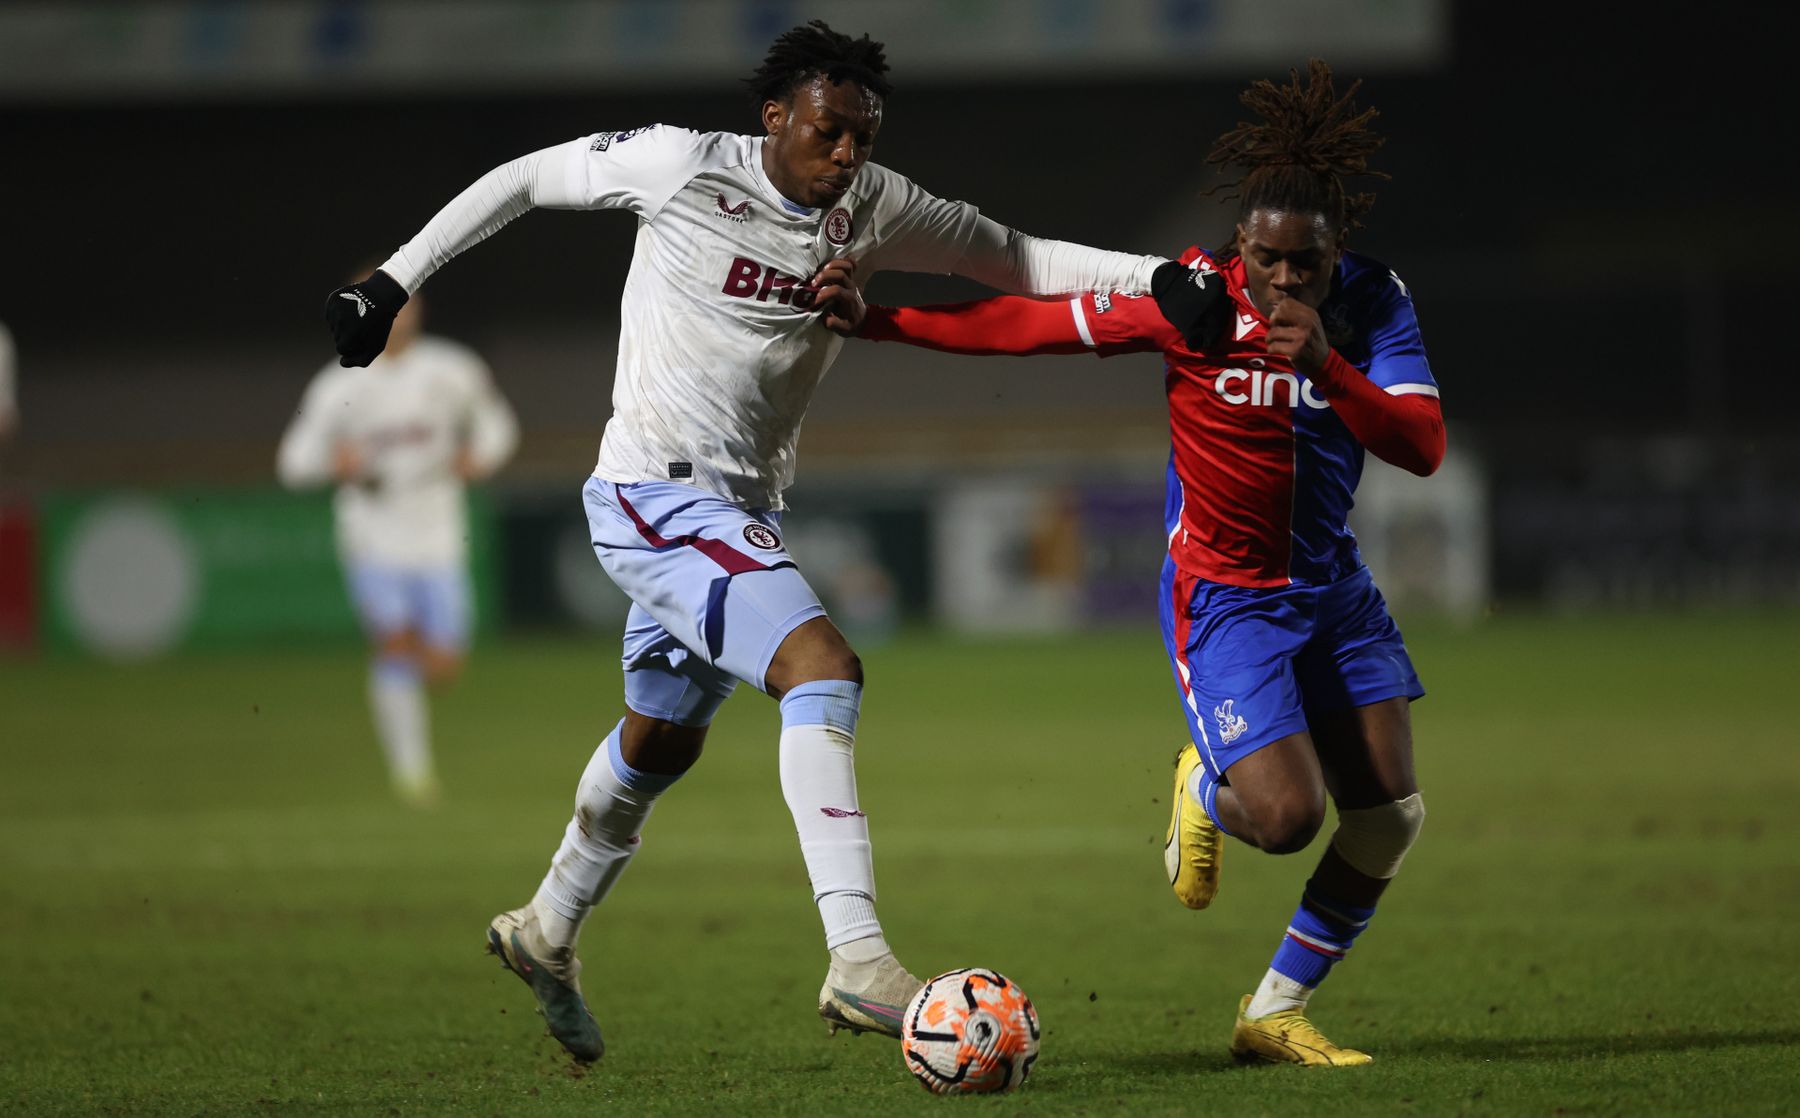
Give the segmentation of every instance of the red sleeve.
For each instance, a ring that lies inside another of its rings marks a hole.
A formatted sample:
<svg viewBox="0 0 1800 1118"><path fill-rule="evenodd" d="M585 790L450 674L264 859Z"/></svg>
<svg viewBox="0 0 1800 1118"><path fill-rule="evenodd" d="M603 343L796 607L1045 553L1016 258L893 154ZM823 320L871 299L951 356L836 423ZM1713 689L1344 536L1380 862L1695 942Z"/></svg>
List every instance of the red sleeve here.
<svg viewBox="0 0 1800 1118"><path fill-rule="evenodd" d="M1114 353L1155 351L1163 347L1160 338L1147 337L1122 315L1105 323L1104 332L1091 325L1103 317L1095 305L1123 297L1091 294L1066 300L1044 301L1008 295L966 303L904 308L870 306L858 337L878 341L896 341L949 352L974 355L1076 354L1095 350L1103 357ZM1155 313L1154 301L1134 300L1146 304Z"/></svg>
<svg viewBox="0 0 1800 1118"><path fill-rule="evenodd" d="M1392 395L1375 385L1357 368L1332 349L1320 376L1311 378L1317 392L1329 401L1333 410L1368 451L1387 462L1420 476L1429 476L1440 466L1446 450L1446 437L1439 399L1423 394Z"/></svg>

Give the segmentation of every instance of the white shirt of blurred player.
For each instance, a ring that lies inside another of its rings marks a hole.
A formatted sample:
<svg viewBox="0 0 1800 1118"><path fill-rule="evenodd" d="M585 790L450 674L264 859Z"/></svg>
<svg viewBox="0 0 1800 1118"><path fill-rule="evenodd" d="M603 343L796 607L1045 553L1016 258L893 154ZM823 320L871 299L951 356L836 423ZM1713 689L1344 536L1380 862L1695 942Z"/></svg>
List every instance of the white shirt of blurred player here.
<svg viewBox="0 0 1800 1118"><path fill-rule="evenodd" d="M509 458L517 443L517 423L510 408L494 387L486 364L466 346L424 334L397 355L384 355L364 369L326 365L312 380L279 448L278 472L285 485L303 487L331 483L335 447L347 443L361 458L367 481L339 485L334 500L338 547L343 560L407 569L440 569L467 561L467 528L463 481L456 470L459 451L466 447L476 467L485 474Z"/></svg>
<svg viewBox="0 0 1800 1118"><path fill-rule="evenodd" d="M16 351L11 335L4 324L0 324L0 435L6 434L18 420L18 408L16 394Z"/></svg>
<svg viewBox="0 0 1800 1118"><path fill-rule="evenodd" d="M649 480L690 482L749 508L782 509L782 492L793 482L800 425L815 389L843 345L796 294L823 262L846 254L857 260L857 283L884 269L983 275L964 259L979 224L992 231L993 250L983 241L980 265L1001 269L1003 228L985 221L971 204L940 199L877 163L864 164L846 195L824 209L801 209L783 198L762 169L763 138L655 125L629 131L591 135L505 164L463 193L381 268L411 292L443 262L531 207L631 210L640 220L631 268L624 286L612 418L607 423L594 475L621 484ZM1074 255L1099 274L1072 280L1067 290L1147 287L1148 270L1160 260L1036 242Z"/></svg>

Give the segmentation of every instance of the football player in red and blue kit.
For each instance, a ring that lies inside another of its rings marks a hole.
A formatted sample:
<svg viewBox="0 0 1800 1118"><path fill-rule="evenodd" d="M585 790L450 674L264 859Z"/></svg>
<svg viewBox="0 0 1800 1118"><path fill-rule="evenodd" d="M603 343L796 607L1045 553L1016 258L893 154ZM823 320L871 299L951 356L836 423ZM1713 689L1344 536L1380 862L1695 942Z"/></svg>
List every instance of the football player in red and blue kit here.
<svg viewBox="0 0 1800 1118"><path fill-rule="evenodd" d="M1304 1016L1308 998L1361 932L1419 830L1425 813L1414 775L1409 705L1424 689L1346 523L1366 451L1421 476L1434 472L1446 451L1441 410L1407 287L1387 266L1345 248L1346 235L1373 199L1345 194L1343 177L1367 172L1367 157L1382 141L1366 127L1375 114L1336 94L1328 67L1314 60L1307 81L1257 82L1242 100L1264 118L1223 136L1208 161L1245 171L1233 185L1241 201L1235 237L1215 254L1192 248L1156 273L1153 296L1092 292L1061 303L1007 297L933 308L869 308L859 336L972 354L1161 352L1165 357L1171 440L1161 597L1162 628L1192 740L1177 757L1174 806L1165 853L1171 884L1188 907L1204 908L1216 894L1223 834L1276 854L1307 848L1322 825L1329 791L1340 820L1261 985L1240 1004L1231 1049L1241 1060L1339 1066L1367 1063L1368 1055L1330 1043Z"/></svg>

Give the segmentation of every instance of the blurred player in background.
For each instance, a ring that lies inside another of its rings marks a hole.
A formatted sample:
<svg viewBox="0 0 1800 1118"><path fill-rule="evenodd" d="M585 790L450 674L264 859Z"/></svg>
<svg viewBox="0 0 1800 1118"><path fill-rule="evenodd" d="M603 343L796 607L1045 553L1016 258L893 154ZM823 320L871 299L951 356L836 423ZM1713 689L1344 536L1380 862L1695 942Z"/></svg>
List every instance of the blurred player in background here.
<svg viewBox="0 0 1800 1118"><path fill-rule="evenodd" d="M16 431L19 421L19 413L16 391L16 349L11 335L4 324L0 322L0 445L4 445Z"/></svg>
<svg viewBox="0 0 1800 1118"><path fill-rule="evenodd" d="M431 806L440 797L431 744L427 688L451 682L462 667L472 621L464 484L488 477L511 456L518 440L514 413L493 385L487 366L471 349L422 332L424 300L415 300L399 311L385 353L367 368L324 367L312 380L279 447L278 474L290 488L335 484L334 508L339 552L354 605L373 646L368 688L374 722L397 796L415 806Z"/></svg>
<svg viewBox="0 0 1800 1118"><path fill-rule="evenodd" d="M491 921L489 946L532 987L554 1036L581 1061L599 1057L603 1040L580 992L575 946L583 922L631 860L652 804L698 759L712 716L740 680L780 700L779 772L826 935L829 962L817 1009L828 1024L898 1036L901 1010L922 984L893 957L877 918L868 822L858 802L853 759L863 680L862 665L788 555L779 533L784 491L793 479L799 426L817 385L841 349L844 301L855 301L852 255L866 275L884 269L959 273L1003 290L1044 296L1096 289L1145 291L1159 258L1129 256L1021 235L869 161L890 86L882 44L841 35L818 21L780 35L750 83L765 136L695 132L664 125L596 133L507 163L475 182L365 282L331 294L327 312L346 364L364 364L381 350L385 322L436 269L532 207L621 210L637 217L639 234L623 297L613 410L584 499L599 561L634 602L624 638L625 713L584 772L563 842L532 902Z"/></svg>
<svg viewBox="0 0 1800 1118"><path fill-rule="evenodd" d="M1409 703L1424 693L1397 628L1361 559L1346 520L1367 451L1421 476L1434 472L1446 450L1441 411L1407 288L1387 266L1345 248L1347 233L1371 207L1372 195L1347 196L1342 179L1362 173L1381 140L1366 127L1375 114L1335 94L1328 66L1314 60L1308 83L1255 83L1242 100L1264 118L1223 136L1208 161L1246 172L1232 185L1241 201L1235 237L1215 254L1193 248L1154 276L1155 302L1114 291L1053 304L1009 297L934 308L870 309L861 335L974 354L1163 352L1172 441L1165 523L1169 544L1161 581L1162 627L1192 740L1177 757L1174 806L1165 853L1171 884L1188 907L1204 908L1216 894L1223 832L1274 854L1304 850L1322 825L1328 791L1340 820L1262 983L1240 1006L1231 1047L1240 1060L1342 1066L1369 1062L1367 1054L1333 1045L1303 1016L1310 995L1363 930L1421 826L1424 810L1414 775Z"/></svg>

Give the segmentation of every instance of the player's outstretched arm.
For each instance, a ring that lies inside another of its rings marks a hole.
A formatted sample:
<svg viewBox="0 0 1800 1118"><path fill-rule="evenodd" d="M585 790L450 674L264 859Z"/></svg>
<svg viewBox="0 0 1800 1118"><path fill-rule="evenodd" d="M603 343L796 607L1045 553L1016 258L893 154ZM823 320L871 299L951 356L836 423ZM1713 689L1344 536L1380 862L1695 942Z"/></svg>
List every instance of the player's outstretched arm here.
<svg viewBox="0 0 1800 1118"><path fill-rule="evenodd" d="M1067 301L1046 302L1015 296L1003 296L970 302L906 308L869 306L859 336L873 341L895 341L946 352L980 356L997 355L1073 354L1088 352L1090 345L1081 338L1072 309Z"/></svg>
<svg viewBox="0 0 1800 1118"><path fill-rule="evenodd" d="M326 301L326 318L343 366L367 366L384 350L394 316L428 277L449 261L534 207L576 208L604 202L579 196L571 187L570 163L586 152L585 142L579 140L526 155L490 170L441 209L412 240L398 250L368 279L333 291Z"/></svg>
<svg viewBox="0 0 1800 1118"><path fill-rule="evenodd" d="M1089 292L1113 292L1148 293L1151 289L1151 278L1156 268L1168 262L1165 258L1115 252L1067 242L1034 237L979 216L959 261L950 270L1011 294L1044 297Z"/></svg>

